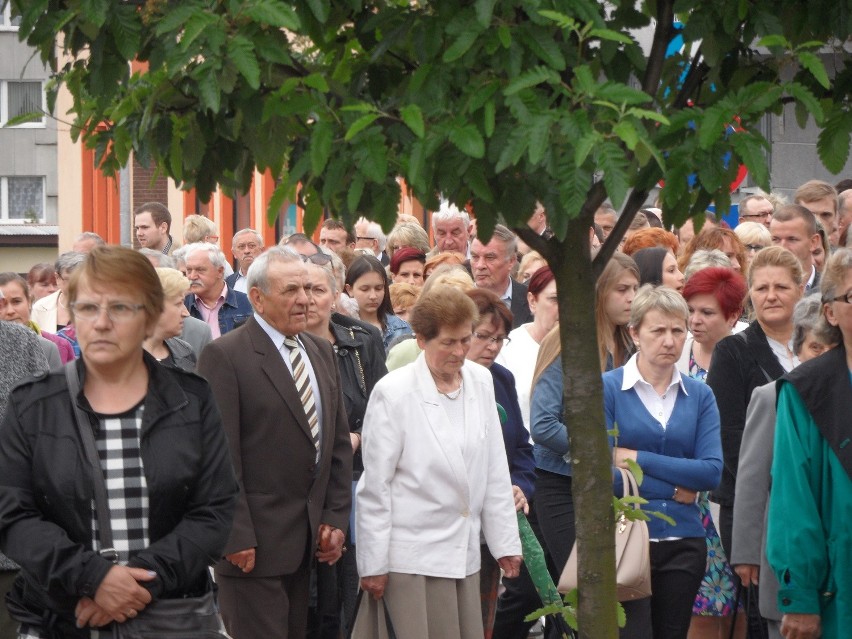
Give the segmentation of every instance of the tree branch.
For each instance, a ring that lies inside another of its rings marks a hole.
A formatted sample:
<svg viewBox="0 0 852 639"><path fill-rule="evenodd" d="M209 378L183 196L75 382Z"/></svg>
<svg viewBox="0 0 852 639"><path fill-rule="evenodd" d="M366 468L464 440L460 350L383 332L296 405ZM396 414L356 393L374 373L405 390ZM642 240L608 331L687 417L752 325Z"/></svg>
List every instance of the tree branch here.
<svg viewBox="0 0 852 639"><path fill-rule="evenodd" d="M658 0L657 26L649 55L644 78L642 84L643 91L651 95L656 95L659 85L667 48L671 37L674 16L673 9L673 3L669 0Z"/></svg>

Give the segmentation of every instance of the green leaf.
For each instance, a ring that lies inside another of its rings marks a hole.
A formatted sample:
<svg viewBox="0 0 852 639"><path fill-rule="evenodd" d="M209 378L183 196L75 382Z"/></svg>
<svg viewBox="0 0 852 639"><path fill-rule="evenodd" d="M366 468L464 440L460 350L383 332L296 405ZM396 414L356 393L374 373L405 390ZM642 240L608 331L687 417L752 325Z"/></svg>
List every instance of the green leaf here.
<svg viewBox="0 0 852 639"><path fill-rule="evenodd" d="M9 128L24 124L42 120L46 113L39 111L35 111L18 115L18 116L8 119L4 125L4 128Z"/></svg>
<svg viewBox="0 0 852 639"><path fill-rule="evenodd" d="M778 47L789 49L790 45L789 41L783 36L779 34L770 34L760 39L756 44L756 46L769 48Z"/></svg>
<svg viewBox="0 0 852 639"><path fill-rule="evenodd" d="M279 28L283 28L293 31L299 30L301 26L298 16L291 6L276 0L271 0L260 2L243 4L242 11L255 22Z"/></svg>
<svg viewBox="0 0 852 639"><path fill-rule="evenodd" d="M483 126L486 138L490 138L493 134L495 129L495 117L496 107L493 100L490 100L485 103L483 111Z"/></svg>
<svg viewBox="0 0 852 639"><path fill-rule="evenodd" d="M415 104L409 104L400 109L400 114L404 123L405 123L418 138L423 138L425 134L425 126L422 112L419 106Z"/></svg>
<svg viewBox="0 0 852 639"><path fill-rule="evenodd" d="M594 96L600 99L608 100L617 104L637 105L651 102L651 98L647 93L620 83L612 82L607 82L597 87Z"/></svg>
<svg viewBox="0 0 852 639"><path fill-rule="evenodd" d="M323 121L319 121L314 125L310 145L311 167L312 173L316 176L321 175L325 169L330 155L333 139L333 129L330 123Z"/></svg>
<svg viewBox="0 0 852 639"><path fill-rule="evenodd" d="M591 69L587 66L584 65L574 68L574 83L579 91L582 93L592 97L596 95L597 83L592 73Z"/></svg>
<svg viewBox="0 0 852 639"><path fill-rule="evenodd" d="M752 178L759 186L768 192L769 190L769 174L763 147L758 139L751 134L743 133L737 133L729 136L729 140L735 151L738 156L747 167Z"/></svg>
<svg viewBox="0 0 852 639"><path fill-rule="evenodd" d="M824 119L824 113L821 104L814 94L805 86L799 83L793 83L786 84L785 88L789 95L796 99L798 103L802 105L813 117L818 124Z"/></svg>
<svg viewBox="0 0 852 639"><path fill-rule="evenodd" d="M446 64L459 59L471 48L479 35L479 31L468 30L460 33L458 37L448 49L444 53L441 60Z"/></svg>
<svg viewBox="0 0 852 639"><path fill-rule="evenodd" d="M364 176L360 172L356 172L349 186L347 193L347 205L349 212L354 215L357 214L365 184Z"/></svg>
<svg viewBox="0 0 852 639"><path fill-rule="evenodd" d="M544 66L536 66L517 77L509 83L502 93L507 96L513 95L525 89L532 87L542 83L558 84L561 80L559 74L554 70Z"/></svg>
<svg viewBox="0 0 852 639"><path fill-rule="evenodd" d="M80 7L81 15L87 20L99 28L104 25L110 4L109 0L81 0Z"/></svg>
<svg viewBox="0 0 852 639"><path fill-rule="evenodd" d="M304 78L303 82L307 87L312 88L322 93L327 93L329 90L329 86L324 76L318 73L313 73Z"/></svg>
<svg viewBox="0 0 852 639"><path fill-rule="evenodd" d="M519 127L515 127L508 136L506 143L502 145L501 152L494 170L498 174L507 168L515 166L523 155L527 148L528 138L523 128ZM497 141L496 137L491 140Z"/></svg>
<svg viewBox="0 0 852 639"><path fill-rule="evenodd" d="M228 42L228 55L234 64L251 88L257 90L260 85L260 69L254 51L254 47L250 40L244 36L240 35L235 35Z"/></svg>
<svg viewBox="0 0 852 639"><path fill-rule="evenodd" d="M307 3L317 21L324 25L327 22L330 11L330 5L329 0L307 0Z"/></svg>
<svg viewBox="0 0 852 639"><path fill-rule="evenodd" d="M267 207L267 221L269 225L274 226L279 214L280 210L288 196L288 190L283 183L279 183L275 188L273 192Z"/></svg>
<svg viewBox="0 0 852 639"><path fill-rule="evenodd" d="M622 120L613 127L613 131L626 146L631 151L635 149L639 139L639 136L633 124L626 120Z"/></svg>
<svg viewBox="0 0 852 639"><path fill-rule="evenodd" d="M596 28L589 31L588 35L593 38L598 38L598 39L611 41L628 45L635 44L632 38L626 34L616 31L608 29Z"/></svg>
<svg viewBox="0 0 852 639"><path fill-rule="evenodd" d="M635 460L629 459L626 462L628 468L633 475L636 480L637 485L641 485L643 481L644 477L644 473L642 469L638 463Z"/></svg>
<svg viewBox="0 0 852 639"><path fill-rule="evenodd" d="M596 131L592 130L578 140L575 147L574 162L577 166L582 166L590 153L600 140L600 136Z"/></svg>
<svg viewBox="0 0 852 639"><path fill-rule="evenodd" d="M540 10L538 14L556 23L559 27L563 29L576 30L578 27L578 23L572 18L562 13L550 10Z"/></svg>
<svg viewBox="0 0 852 639"><path fill-rule="evenodd" d="M756 82L744 87L738 91L734 99L738 106L738 115L755 114L761 115L778 104L783 92L783 88L774 83L764 82Z"/></svg>
<svg viewBox="0 0 852 639"><path fill-rule="evenodd" d="M141 24L139 20L139 15L135 8L124 4L115 6L111 14L114 19L110 22L113 33L113 39L117 48L125 59L130 60L135 57L140 44L141 30Z"/></svg>
<svg viewBox="0 0 852 639"><path fill-rule="evenodd" d="M537 165L541 162L550 146L550 129L552 122L550 115L538 115L533 117L529 123L529 136L528 153L530 161L533 165Z"/></svg>
<svg viewBox="0 0 852 639"><path fill-rule="evenodd" d="M212 67L208 65L202 72L201 76L198 80L198 87L202 105L210 111L214 113L219 113L221 97L218 79Z"/></svg>
<svg viewBox="0 0 852 639"><path fill-rule="evenodd" d="M323 209L321 199L312 187L303 189L303 199L305 203L303 222L305 232L309 234L313 232L322 217Z"/></svg>
<svg viewBox="0 0 852 639"><path fill-rule="evenodd" d="M496 0L476 0L475 5L476 15L478 23L484 28L488 27L490 25Z"/></svg>
<svg viewBox="0 0 852 639"><path fill-rule="evenodd" d="M706 109L704 116L700 121L698 138L699 146L703 149L708 149L724 135L726 126L730 121L733 115L726 105L717 104Z"/></svg>
<svg viewBox="0 0 852 639"><path fill-rule="evenodd" d="M597 147L596 156L599 168L604 172L603 180L609 197L614 207L619 208L622 204L629 188L628 175L628 164L623 151L618 145L612 142L606 141Z"/></svg>
<svg viewBox="0 0 852 639"><path fill-rule="evenodd" d="M820 132L817 142L817 148L820 159L827 169L835 174L842 171L848 159L850 151L850 134L852 134L852 114L845 112L839 112L827 120L824 129Z"/></svg>
<svg viewBox="0 0 852 639"><path fill-rule="evenodd" d="M820 85L827 89L830 89L830 82L824 65L821 59L815 54L808 51L802 51L798 53L798 58L801 65L810 72Z"/></svg>
<svg viewBox="0 0 852 639"><path fill-rule="evenodd" d="M667 515L657 511L644 511L649 515L653 516L664 521L670 525L675 526L676 524L675 520L671 517Z"/></svg>
<svg viewBox="0 0 852 639"><path fill-rule="evenodd" d="M177 5L173 10L166 12L164 16L158 20L155 29L155 35L160 36L170 32L182 29L189 19L198 12L198 7L192 4Z"/></svg>
<svg viewBox="0 0 852 639"><path fill-rule="evenodd" d="M363 130L369 126L381 115L377 113L370 113L364 116L363 116L357 120L350 126L345 135L344 140L348 142Z"/></svg>
<svg viewBox="0 0 852 639"><path fill-rule="evenodd" d="M484 139L475 125L471 124L461 126L457 126L451 129L448 136L450 141L463 153L476 159L482 159L485 154L485 148Z"/></svg>
<svg viewBox="0 0 852 639"><path fill-rule="evenodd" d="M385 142L384 136L380 135L372 134L366 137L365 141L361 143L364 152L361 156L360 168L366 177L373 182L380 184L386 180L388 168L387 148Z"/></svg>
<svg viewBox="0 0 852 639"><path fill-rule="evenodd" d="M498 38L501 44L505 49L509 49L511 45L512 41L511 33L509 28L504 24L499 26L497 33Z"/></svg>
<svg viewBox="0 0 852 639"><path fill-rule="evenodd" d="M187 21L180 39L180 46L185 50L203 33L220 20L213 14L197 11L195 11Z"/></svg>

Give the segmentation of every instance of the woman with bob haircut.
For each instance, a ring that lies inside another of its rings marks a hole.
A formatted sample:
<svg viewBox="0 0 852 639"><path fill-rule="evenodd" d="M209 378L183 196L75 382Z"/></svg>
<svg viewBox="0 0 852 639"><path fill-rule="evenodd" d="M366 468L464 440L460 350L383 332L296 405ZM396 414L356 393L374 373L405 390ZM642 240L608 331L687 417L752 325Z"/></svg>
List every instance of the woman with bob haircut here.
<svg viewBox="0 0 852 639"><path fill-rule="evenodd" d="M423 275L426 258L426 255L421 251L415 248L407 247L403 247L394 252L394 256L390 260L389 268L393 283L407 283L419 287L423 286L424 279Z"/></svg>
<svg viewBox="0 0 852 639"><path fill-rule="evenodd" d="M382 332L385 350L398 337L411 332L411 326L393 313L389 290L389 282L385 268L377 258L367 255L362 255L355 259L347 270L345 282L345 292L358 302L359 319L373 325Z"/></svg>
<svg viewBox="0 0 852 639"><path fill-rule="evenodd" d="M162 285L164 294L164 308L152 333L142 344L146 351L163 364L191 372L195 370L197 358L190 344L179 338L182 332L185 318L189 316L189 312L184 303L184 299L190 286L189 280L178 270L171 268L157 268L156 271Z"/></svg>
<svg viewBox="0 0 852 639"><path fill-rule="evenodd" d="M352 637L372 639L385 629L385 612L390 615L396 636L408 639L439 639L483 636L479 582L481 534L508 578L519 575L521 549L509 470L491 374L481 366L466 360L478 315L474 302L465 294L448 286L436 286L423 293L412 312L412 326L423 353L412 363L389 373L376 384L368 403L364 423L362 449L365 469L356 491L357 562L363 590L371 596L363 599Z"/></svg>
<svg viewBox="0 0 852 639"><path fill-rule="evenodd" d="M386 252L389 258L392 258L394 253L400 249L408 247L413 248L425 255L430 251L429 238L425 230L419 224L403 222L397 224L391 231L387 237L386 246Z"/></svg>
<svg viewBox="0 0 852 639"><path fill-rule="evenodd" d="M71 277L68 287L69 308L82 352L81 359L14 389L0 433L0 537L3 551L21 566L21 572L6 600L13 617L22 623L18 635L27 639L53 637L80 639L113 634L114 624L122 624L155 605L190 597L205 597L205 610L216 615L209 566L221 556L231 526L238 490L221 421L208 383L199 377L160 365L143 350L143 340L152 333L163 311L163 289L151 263L129 247L95 247ZM104 547L93 516L94 488L75 417L75 404L90 422L78 428L92 427L101 468L108 479L106 487L114 547ZM71 366L78 377L80 390L72 395L69 384Z"/></svg>
<svg viewBox="0 0 852 639"><path fill-rule="evenodd" d="M622 252L632 257L640 249L659 247L666 248L672 251L674 255L678 254L680 248L680 244L675 234L660 228L654 227L638 231L625 241L622 247Z"/></svg>
<svg viewBox="0 0 852 639"><path fill-rule="evenodd" d="M632 257L640 270L640 285L649 284L656 286L666 286L678 291L682 290L684 283L684 275L678 267L678 263L674 253L670 249L661 247L639 249Z"/></svg>
<svg viewBox="0 0 852 639"><path fill-rule="evenodd" d="M713 394L705 384L680 373L676 366L687 335L688 307L682 296L671 288L646 285L638 291L631 307L630 331L638 350L624 366L603 374L605 417L607 430L617 429L617 435L611 438L614 466L629 470L629 462L636 462L643 470L644 478L639 488L641 497L649 501L645 509L666 514L674 520L673 524L654 517L649 522L652 597L624 603L628 621L620 637L656 639L684 639L689 631L694 600L704 573L707 553L704 528L696 498L699 492L717 487L722 467L722 454L719 436L719 414ZM615 492L622 495L621 476L616 475Z"/></svg>

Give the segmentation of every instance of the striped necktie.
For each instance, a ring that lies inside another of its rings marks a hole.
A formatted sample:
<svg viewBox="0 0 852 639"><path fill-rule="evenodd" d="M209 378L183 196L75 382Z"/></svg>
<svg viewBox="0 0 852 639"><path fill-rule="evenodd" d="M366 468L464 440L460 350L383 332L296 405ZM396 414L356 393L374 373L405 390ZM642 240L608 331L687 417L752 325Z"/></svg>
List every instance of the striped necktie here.
<svg viewBox="0 0 852 639"><path fill-rule="evenodd" d="M292 366L293 377L297 391L302 403L316 450L316 461L319 461L320 446L318 417L312 388L308 371L301 354L298 343L295 337L285 336L284 343L289 348L289 356Z"/></svg>

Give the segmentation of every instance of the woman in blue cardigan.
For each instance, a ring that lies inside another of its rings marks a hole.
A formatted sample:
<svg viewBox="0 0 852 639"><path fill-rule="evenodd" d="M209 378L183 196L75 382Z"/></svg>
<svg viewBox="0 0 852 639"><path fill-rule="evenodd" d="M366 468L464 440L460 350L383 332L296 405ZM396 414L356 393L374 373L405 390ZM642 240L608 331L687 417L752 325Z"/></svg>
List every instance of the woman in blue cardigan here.
<svg viewBox="0 0 852 639"><path fill-rule="evenodd" d="M668 515L676 524L652 517L649 521L652 597L627 604L627 626L620 636L662 639L686 639L689 628L693 603L705 569L706 556L705 533L696 499L698 492L715 488L721 478L722 460L719 413L712 391L705 385L679 373L676 367L687 335L688 308L682 296L671 288L646 285L638 291L631 308L630 332L638 351L623 367L603 374L606 428L619 430L617 436L612 438L614 465L625 469L629 460L637 462L645 474L639 494L649 502L642 508ZM622 494L619 475L615 493Z"/></svg>

